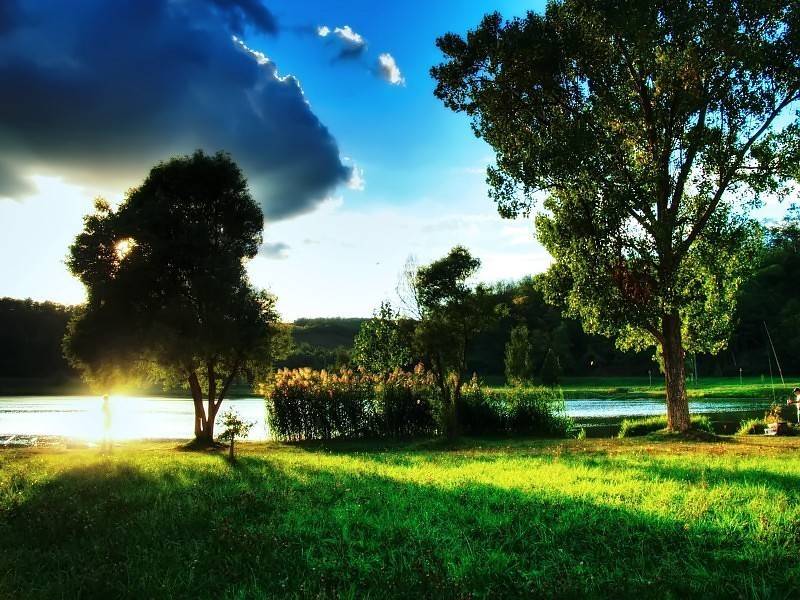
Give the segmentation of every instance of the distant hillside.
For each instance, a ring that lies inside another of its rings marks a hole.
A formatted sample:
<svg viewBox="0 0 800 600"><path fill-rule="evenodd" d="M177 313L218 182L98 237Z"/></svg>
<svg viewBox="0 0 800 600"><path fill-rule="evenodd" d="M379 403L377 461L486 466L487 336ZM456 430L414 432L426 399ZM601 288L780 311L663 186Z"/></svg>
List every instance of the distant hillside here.
<svg viewBox="0 0 800 600"><path fill-rule="evenodd" d="M292 333L296 345L306 344L326 349L334 349L342 347L351 348L355 337L361 325L367 318L302 318L294 321Z"/></svg>

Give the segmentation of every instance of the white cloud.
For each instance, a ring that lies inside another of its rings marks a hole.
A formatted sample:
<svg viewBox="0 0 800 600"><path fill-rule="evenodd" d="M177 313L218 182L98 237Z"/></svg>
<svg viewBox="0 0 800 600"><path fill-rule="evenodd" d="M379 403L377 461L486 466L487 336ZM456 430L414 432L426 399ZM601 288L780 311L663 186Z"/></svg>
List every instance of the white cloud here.
<svg viewBox="0 0 800 600"><path fill-rule="evenodd" d="M361 55L366 48L367 43L363 36L356 32L348 25L332 29L326 25L317 26L317 33L319 37L326 38L330 36L334 39L340 48L338 58L355 58Z"/></svg>
<svg viewBox="0 0 800 600"><path fill-rule="evenodd" d="M364 177L364 173L362 169L354 165L351 172L351 176L347 183L347 187L352 190L359 191L365 191L366 181Z"/></svg>
<svg viewBox="0 0 800 600"><path fill-rule="evenodd" d="M381 53L378 58L378 72L383 79L392 85L405 85L405 80L393 56L388 53Z"/></svg>
<svg viewBox="0 0 800 600"><path fill-rule="evenodd" d="M342 40L347 42L355 46L363 46L365 42L364 38L359 34L352 30L348 24L340 28L338 27L334 29L334 34L338 36Z"/></svg>

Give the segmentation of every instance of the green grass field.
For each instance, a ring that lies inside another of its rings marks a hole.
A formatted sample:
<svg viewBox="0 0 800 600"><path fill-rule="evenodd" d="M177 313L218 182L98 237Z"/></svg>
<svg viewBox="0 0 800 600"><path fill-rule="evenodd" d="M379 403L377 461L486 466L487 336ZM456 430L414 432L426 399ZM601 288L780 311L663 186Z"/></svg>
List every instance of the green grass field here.
<svg viewBox="0 0 800 600"><path fill-rule="evenodd" d="M70 598L433 597L440 598L541 597L715 597L786 598L800 595L800 440L754 438L708 443L647 438L634 440L508 441L465 441L450 447L434 442L388 445L303 446L244 444L241 461L232 466L219 454L183 452L166 443L128 445L103 458L96 450L4 450L0 456L0 598Z"/></svg>

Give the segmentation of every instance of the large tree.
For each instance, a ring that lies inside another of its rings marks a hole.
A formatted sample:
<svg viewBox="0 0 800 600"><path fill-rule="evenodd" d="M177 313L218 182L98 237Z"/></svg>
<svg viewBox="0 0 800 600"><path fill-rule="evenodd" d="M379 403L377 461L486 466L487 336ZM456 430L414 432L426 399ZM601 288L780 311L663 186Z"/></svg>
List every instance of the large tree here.
<svg viewBox="0 0 800 600"><path fill-rule="evenodd" d="M549 2L545 12L505 22L498 13L486 16L477 29L463 37L448 33L436 42L448 60L431 71L438 84L435 93L449 108L469 114L475 133L495 148L497 165L488 170L490 192L505 217L527 216L533 205L543 198L536 221L537 236L555 259L547 279L548 297L564 301L568 315L580 317L587 331L613 336L622 348L656 347L665 368L668 428L682 431L689 427L684 368L685 351L719 351L730 332L737 289L746 272L755 228L746 215L764 193L781 196L796 173L800 156L800 129L794 110L800 97L800 6L796 0L565 0Z"/></svg>
<svg viewBox="0 0 800 600"><path fill-rule="evenodd" d="M248 191L247 182L236 164L224 152L209 156L198 150L193 155L174 158L155 166L141 185L131 190L117 210L98 200L95 212L85 218L84 228L70 249L69 268L87 286L88 302L70 324L64 344L67 355L97 386L108 388L117 378L143 373L153 379L168 383L182 382L190 389L195 411L194 435L200 443L212 442L216 415L234 380L249 370L268 364L278 328L274 297L250 286L245 269L246 260L255 257L262 239L263 213Z"/></svg>

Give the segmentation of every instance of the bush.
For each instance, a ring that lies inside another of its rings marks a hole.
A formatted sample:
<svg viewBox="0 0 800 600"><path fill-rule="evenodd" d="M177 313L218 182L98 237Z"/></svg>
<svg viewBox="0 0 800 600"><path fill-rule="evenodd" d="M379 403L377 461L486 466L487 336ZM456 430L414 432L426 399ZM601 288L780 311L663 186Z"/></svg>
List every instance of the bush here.
<svg viewBox="0 0 800 600"><path fill-rule="evenodd" d="M620 438L643 436L667 428L667 420L666 416L653 416L649 417L623 420L618 436ZM703 415L691 416L691 425L693 429L710 433L714 433L714 429L708 417Z"/></svg>
<svg viewBox="0 0 800 600"><path fill-rule="evenodd" d="M364 372L345 369L335 373L305 369L278 371L266 391L267 416L271 434L276 439L295 441L318 439L381 437L403 437L433 433L436 429L432 408L435 401L435 390L431 376L419 367L412 373L396 371L385 378Z"/></svg>
<svg viewBox="0 0 800 600"><path fill-rule="evenodd" d="M271 434L275 439L291 441L344 438L401 438L430 435L446 431L445 420L454 416L444 413L439 391L430 372L419 366L412 373L397 370L385 377L360 371L344 370L337 373L307 369L278 371L266 391L267 416ZM462 388L462 395L455 412L460 430L468 434L516 434L564 437L577 434L573 422L566 414L563 396L560 391L550 388L515 388L507 390L493 390L482 386L474 379Z"/></svg>
<svg viewBox="0 0 800 600"><path fill-rule="evenodd" d="M461 425L465 433L474 434L505 434L542 435L560 437L569 437L577 433L572 419L566 415L565 403L561 391L552 388L540 387L517 387L501 390L495 390L483 387L474 380L464 388L458 413Z"/></svg>
<svg viewBox="0 0 800 600"><path fill-rule="evenodd" d="M419 365L412 374L397 370L378 383L375 390L375 421L374 431L382 436L400 438L434 434L437 428L434 406L438 397L431 374L426 372Z"/></svg>
<svg viewBox="0 0 800 600"><path fill-rule="evenodd" d="M742 420L740 426L735 435L744 435L763 434L767 424L765 419L761 419L753 418L755 419Z"/></svg>

